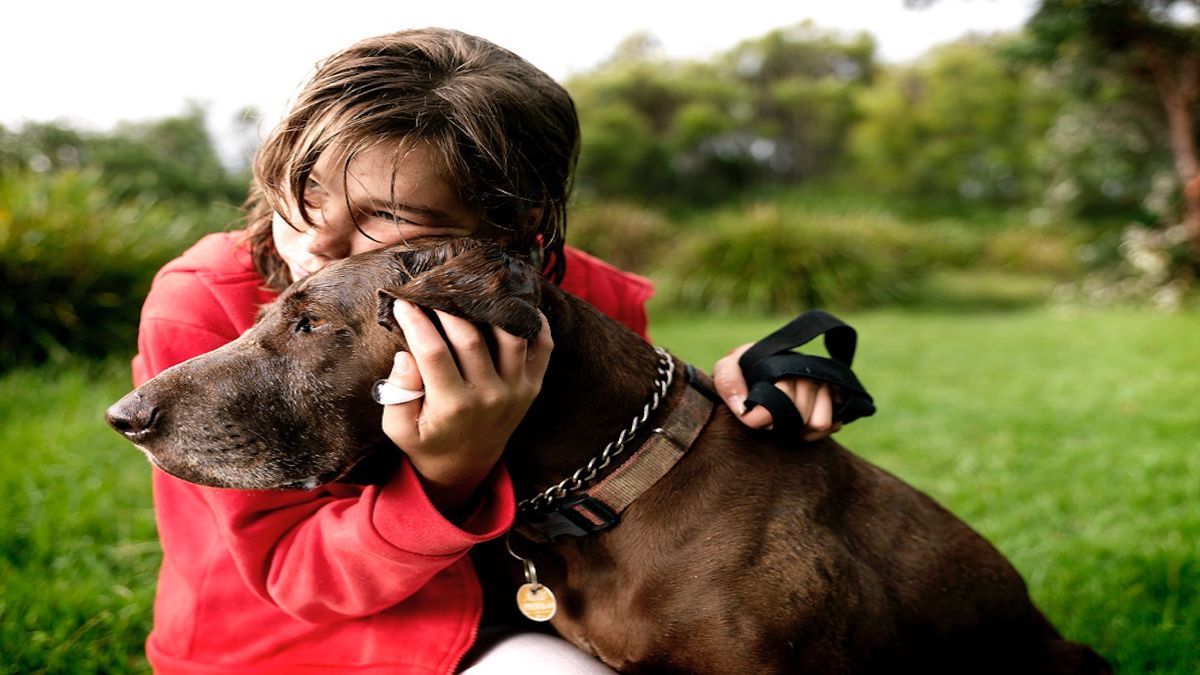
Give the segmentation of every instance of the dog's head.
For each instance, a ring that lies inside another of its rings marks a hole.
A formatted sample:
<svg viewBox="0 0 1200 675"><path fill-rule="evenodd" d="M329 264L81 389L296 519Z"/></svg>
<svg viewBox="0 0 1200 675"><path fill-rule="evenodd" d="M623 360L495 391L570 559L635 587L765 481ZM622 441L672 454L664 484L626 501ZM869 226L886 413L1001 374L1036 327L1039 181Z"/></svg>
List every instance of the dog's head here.
<svg viewBox="0 0 1200 675"><path fill-rule="evenodd" d="M338 262L292 286L264 311L255 325L233 343L165 370L113 405L105 417L110 424L145 452L154 464L173 475L201 485L250 489L313 487L345 475L364 456L387 440L381 429L381 408L369 394L374 382L389 375L395 351L407 348L391 312L397 297L423 307L445 311L478 323L494 325L531 340L541 328L538 313L541 279L535 270L490 242L461 238L420 246L395 247L366 253Z"/></svg>

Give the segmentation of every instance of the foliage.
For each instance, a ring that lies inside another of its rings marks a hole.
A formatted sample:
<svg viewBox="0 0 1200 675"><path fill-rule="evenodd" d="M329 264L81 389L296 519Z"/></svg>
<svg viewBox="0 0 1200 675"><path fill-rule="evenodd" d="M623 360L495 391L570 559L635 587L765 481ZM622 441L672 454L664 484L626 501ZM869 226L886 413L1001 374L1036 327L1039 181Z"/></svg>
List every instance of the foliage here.
<svg viewBox="0 0 1200 675"><path fill-rule="evenodd" d="M1060 227L1054 229L1023 224L999 229L986 238L982 243L981 257L974 262L990 268L1031 275L1047 275L1061 279L1076 278L1082 270L1083 263L1079 258L1079 249L1086 244L1086 239L1077 228L1071 229Z"/></svg>
<svg viewBox="0 0 1200 675"><path fill-rule="evenodd" d="M223 166L207 130L204 110L193 104L181 115L145 122L125 122L109 133L87 132L58 123L29 123L16 131L7 131L0 127L0 174L20 173L29 170L39 173L91 169L100 171L105 188L114 200L121 202L136 199L147 201L171 200L202 207L215 204L236 205L245 199L248 176L243 172L233 172Z"/></svg>
<svg viewBox="0 0 1200 675"><path fill-rule="evenodd" d="M1062 83L1081 101L1094 103L1092 117L1118 120L1107 131L1120 131L1113 139L1102 129L1093 138L1103 150L1114 144L1118 153L1109 152L1098 172L1101 190L1139 198L1153 193L1152 184L1160 174L1174 174L1175 209L1158 224L1167 227L1183 221L1191 245L1191 271L1200 268L1200 102L1200 12L1191 0L1042 0L1026 27L1027 37L1017 51L1032 61L1056 64ZM1132 162L1111 161L1127 148L1135 151ZM1139 134L1147 137L1141 148L1128 148ZM1085 127L1097 127L1085 118ZM1137 171L1138 162L1146 169Z"/></svg>
<svg viewBox="0 0 1200 675"><path fill-rule="evenodd" d="M1200 313L1169 315L1109 308L1103 309L969 313L872 311L843 315L861 334L855 369L875 397L881 411L840 431L839 441L933 496L990 539L1025 576L1033 598L1067 637L1091 643L1123 673L1194 673L1200 666L1200 576L1195 543L1200 536L1200 457L1194 450L1195 411L1184 403L1200 398L1200 375L1190 351L1177 349L1200 331ZM0 375L0 519L0 588L0 655L11 672L146 672L142 643L150 626L155 573L160 555L155 539L148 468L136 449L103 426L102 411L130 388L127 362L19 369ZM659 342L696 365L706 368L733 345L763 337L788 317L693 315L655 318L651 331Z"/></svg>
<svg viewBox="0 0 1200 675"><path fill-rule="evenodd" d="M849 39L803 23L745 42L712 60L675 62L659 57L654 39L645 35L633 36L622 45L610 61L593 72L574 77L567 83L580 109L583 136L578 185L584 196L649 202L708 203L762 184L799 181L833 170L853 116L853 93L868 84L875 71L873 41L863 34Z"/></svg>
<svg viewBox="0 0 1200 675"><path fill-rule="evenodd" d="M0 283L6 291L0 298L0 371L16 364L65 359L69 355L98 355L129 352L134 345L139 308L155 271L205 232L215 230L232 219L236 212L218 207L178 209L172 204L133 200L122 202L112 196L99 169L40 174L27 171L0 173Z"/></svg>
<svg viewBox="0 0 1200 675"><path fill-rule="evenodd" d="M150 494L149 468L134 447L104 427L103 410L131 388L127 359L91 364L74 361L56 367L20 368L0 376L0 480L6 497L0 504L0 589L0 652L6 673L117 673L150 672L143 655L143 644L150 627L156 572L160 558Z"/></svg>
<svg viewBox="0 0 1200 675"><path fill-rule="evenodd" d="M892 220L865 215L836 217L825 214L817 216L797 210L783 210L772 205L762 204L714 216L711 228L696 234L667 262L667 295L682 307L769 312L795 312L814 307L853 307L876 304L896 297L925 270L913 232Z"/></svg>
<svg viewBox="0 0 1200 675"><path fill-rule="evenodd" d="M1148 76L1127 76L1134 63L1127 49L1101 49L1084 39L1090 3L1069 7L1049 2L1042 4L1020 38L1007 46L1006 52L1014 61L1041 66L1047 81L1066 96L1066 103L1048 133L1040 162L1048 178L1041 203L1054 214L1076 215L1091 218L1120 214L1148 222L1165 215L1162 203L1150 203L1150 195L1161 191L1161 178L1170 174L1170 149L1158 94Z"/></svg>
<svg viewBox="0 0 1200 675"><path fill-rule="evenodd" d="M836 438L843 444L931 495L995 544L1026 578L1033 599L1067 638L1092 644L1121 673L1193 673L1200 669L1200 566L1195 543L1200 534L1200 457L1194 451L1195 410L1185 403L1200 397L1200 374L1192 351L1178 349L1200 330L1200 314L1161 315L1143 310L1109 309L1075 311L1047 310L971 313L873 311L839 315L860 332L855 370L875 398L880 412L846 427ZM686 315L653 322L652 333L664 345L698 366L708 366L732 346L763 337L790 317Z"/></svg>
<svg viewBox="0 0 1200 675"><path fill-rule="evenodd" d="M752 147L752 153L771 168L778 178L791 182L818 176L835 167L849 128L855 120L854 96L873 82L877 68L874 59L875 43L866 32L848 37L822 30L810 22L803 23L770 32L760 38L744 41L719 58L718 62L727 75L742 85L754 110L754 129L763 142L757 151Z"/></svg>
<svg viewBox="0 0 1200 675"><path fill-rule="evenodd" d="M233 220L246 191L247 176L225 169L207 132L203 109L192 105L183 115L147 122L122 124L106 133L79 130L59 123L30 123L13 132L0 128L0 282L7 292L0 299L0 371L19 363L64 360L69 354L92 355L129 352L134 346L139 308L155 271L204 233L222 228Z"/></svg>
<svg viewBox="0 0 1200 675"><path fill-rule="evenodd" d="M578 204L573 209L567 237L569 243L625 270L645 274L660 264L662 256L669 246L679 227L654 210L614 201Z"/></svg>
<svg viewBox="0 0 1200 675"><path fill-rule="evenodd" d="M1131 304L1140 305L1150 304L1162 310L1173 311L1184 308L1195 290L1196 278L1191 268L1192 254L1189 245L1187 227L1179 224L1161 230L1134 223L1124 228L1120 233L1116 250L1117 262L1098 268L1060 285L1057 291L1058 299L1076 304L1107 305Z"/></svg>
<svg viewBox="0 0 1200 675"><path fill-rule="evenodd" d="M1002 50L1009 38L971 38L934 49L913 65L896 67L885 72L876 86L864 91L860 99L862 120L853 131L851 146L857 172L866 185L906 197L952 204L1023 204L1038 193L1043 178L1036 163L1045 136L1062 104L1061 96L1045 82L1034 67L1018 67L1005 59Z"/></svg>

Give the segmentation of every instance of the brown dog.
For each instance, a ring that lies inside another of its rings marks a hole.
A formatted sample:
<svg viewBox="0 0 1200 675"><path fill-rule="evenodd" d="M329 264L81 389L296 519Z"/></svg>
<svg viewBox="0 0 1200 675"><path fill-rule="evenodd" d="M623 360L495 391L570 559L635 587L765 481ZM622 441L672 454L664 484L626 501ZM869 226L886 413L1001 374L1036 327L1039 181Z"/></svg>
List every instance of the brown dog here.
<svg viewBox="0 0 1200 675"><path fill-rule="evenodd" d="M395 296L532 338L539 328L538 308L548 317L556 344L542 392L512 439L506 457L519 497L527 499L556 484L567 483L550 502L584 498L567 519L551 513L549 520L585 535L517 545L536 565L539 580L559 596L554 626L563 636L620 671L639 672L786 673L801 672L1108 672L1107 664L1088 647L1064 641L1030 601L1021 577L989 543L928 497L831 441L782 443L746 428L723 406L702 403L677 365L669 385L662 382L662 357L648 344L490 244L462 238L426 248L381 250L341 261L289 288L248 333L221 349L169 369L113 405L107 420L146 452L155 464L176 476L205 485L244 488L310 487L346 476L366 455L398 455L383 436L370 386L390 371L393 353L406 345L390 316ZM647 437L675 450L674 467L652 475L618 517L583 496L581 490L646 462ZM637 418L624 455L593 464L591 481L581 469ZM527 520L547 520L546 510L526 506ZM658 385L665 392L654 411L647 402ZM698 424L677 423L689 410Z"/></svg>

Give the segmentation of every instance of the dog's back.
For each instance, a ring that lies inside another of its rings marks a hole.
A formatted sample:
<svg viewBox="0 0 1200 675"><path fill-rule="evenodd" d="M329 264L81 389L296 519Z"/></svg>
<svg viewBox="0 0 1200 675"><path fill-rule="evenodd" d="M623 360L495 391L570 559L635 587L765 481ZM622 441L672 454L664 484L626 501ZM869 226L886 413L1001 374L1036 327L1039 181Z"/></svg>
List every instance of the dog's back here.
<svg viewBox="0 0 1200 675"><path fill-rule="evenodd" d="M832 441L787 444L745 427L720 405L692 447L673 469L625 510L617 527L582 539L567 537L533 548L539 573L563 600L554 624L559 632L614 667L627 672L895 672L1109 672L1106 662L1086 647L1064 641L1029 599L1022 577L991 544L927 496ZM512 445L537 448L529 464L510 462L520 491L543 487L549 475L590 455L646 395L646 381L633 374L653 361L638 338L580 302L549 288L543 290L543 309L550 316L556 347L552 369L569 370L570 376L549 373L541 399L555 404L535 406Z"/></svg>

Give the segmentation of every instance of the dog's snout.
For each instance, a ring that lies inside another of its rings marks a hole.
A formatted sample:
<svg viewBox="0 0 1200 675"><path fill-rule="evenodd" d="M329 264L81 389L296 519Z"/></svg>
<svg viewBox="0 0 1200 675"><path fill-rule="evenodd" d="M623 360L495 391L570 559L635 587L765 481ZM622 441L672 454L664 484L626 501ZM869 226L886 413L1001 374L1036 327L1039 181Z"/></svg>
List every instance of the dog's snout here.
<svg viewBox="0 0 1200 675"><path fill-rule="evenodd" d="M159 408L135 391L129 394L113 405L107 410L105 418L109 425L128 438L135 441L142 439L150 434L161 417Z"/></svg>

